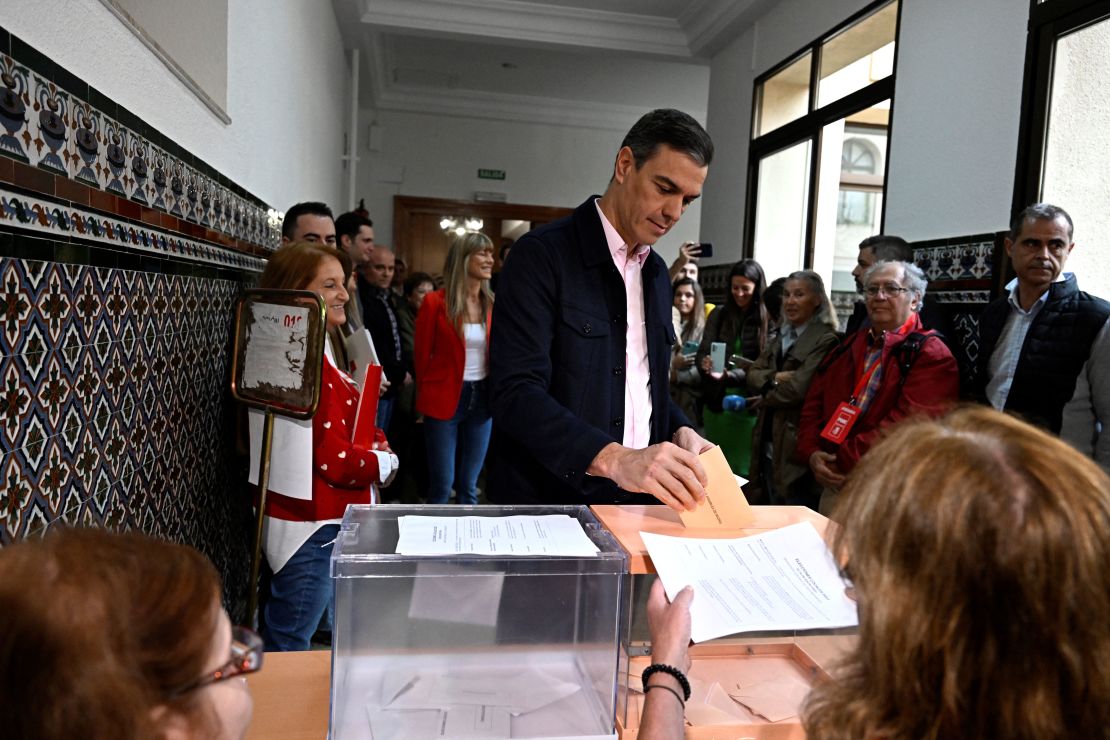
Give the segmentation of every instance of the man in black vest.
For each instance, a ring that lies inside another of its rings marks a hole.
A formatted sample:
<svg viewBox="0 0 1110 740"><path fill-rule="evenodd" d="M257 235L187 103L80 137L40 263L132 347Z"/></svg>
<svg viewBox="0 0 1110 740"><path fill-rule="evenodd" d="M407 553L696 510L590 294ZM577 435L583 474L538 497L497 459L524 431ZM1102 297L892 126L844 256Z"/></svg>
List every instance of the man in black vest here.
<svg viewBox="0 0 1110 740"><path fill-rule="evenodd" d="M1075 275L1062 270L1074 246L1072 218L1061 208L1047 204L1033 204L1016 215L1004 244L1017 276L1007 287L1007 293L992 302L980 317L977 395L998 409L1008 411L1057 434L1099 462L1105 468L1110 468L1110 433L1102 434L1103 426L1110 422L1110 303L1079 290Z"/></svg>

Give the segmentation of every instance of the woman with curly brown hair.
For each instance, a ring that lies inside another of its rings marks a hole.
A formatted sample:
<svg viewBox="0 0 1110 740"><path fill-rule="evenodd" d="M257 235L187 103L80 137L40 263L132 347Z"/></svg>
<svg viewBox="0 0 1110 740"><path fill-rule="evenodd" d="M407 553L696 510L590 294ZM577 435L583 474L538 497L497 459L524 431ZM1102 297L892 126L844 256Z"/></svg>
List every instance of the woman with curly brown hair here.
<svg viewBox="0 0 1110 740"><path fill-rule="evenodd" d="M836 518L843 523L832 545L852 582L859 605L859 643L830 681L813 690L803 716L810 740L901 740L978 739L1037 740L1110 738L1110 492L1110 479L1092 462L1059 440L1011 417L986 409L969 407L934 422L904 422L860 460L842 493Z"/></svg>

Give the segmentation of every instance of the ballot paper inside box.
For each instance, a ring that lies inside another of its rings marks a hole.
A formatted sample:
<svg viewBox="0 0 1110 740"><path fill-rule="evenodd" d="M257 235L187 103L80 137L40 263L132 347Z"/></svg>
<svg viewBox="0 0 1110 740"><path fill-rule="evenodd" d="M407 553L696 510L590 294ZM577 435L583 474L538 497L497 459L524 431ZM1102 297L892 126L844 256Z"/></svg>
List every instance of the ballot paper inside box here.
<svg viewBox="0 0 1110 740"><path fill-rule="evenodd" d="M628 562L626 554L586 507L349 506L332 558L335 603L330 725L330 740L451 737L614 738L617 679L627 668L620 663ZM507 517L521 516L570 516L596 547L597 554L550 555L396 554L404 517Z"/></svg>
<svg viewBox="0 0 1110 740"><path fill-rule="evenodd" d="M796 640L770 640L746 644L711 642L691 647L692 667L689 674L692 692L686 707L686 740L708 740L718 738L750 738L754 740L805 740L799 714L810 691L817 683L830 679L827 670ZM631 692L627 713L617 725L621 740L634 740L638 735L644 698L638 676L650 661L646 656L630 660L627 683Z"/></svg>

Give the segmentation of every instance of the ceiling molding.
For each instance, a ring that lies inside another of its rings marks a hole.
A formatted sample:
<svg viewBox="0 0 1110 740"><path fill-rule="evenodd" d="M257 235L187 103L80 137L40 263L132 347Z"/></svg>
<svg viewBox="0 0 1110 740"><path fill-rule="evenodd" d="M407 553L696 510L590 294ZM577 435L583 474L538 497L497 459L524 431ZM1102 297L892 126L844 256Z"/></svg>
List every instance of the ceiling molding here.
<svg viewBox="0 0 1110 740"><path fill-rule="evenodd" d="M610 51L614 50L686 59L692 56L687 33L676 19L510 0L363 0L361 19L363 23L376 28L457 37L479 37L504 43L523 44L534 43ZM737 0L719 0L729 5Z"/></svg>
<svg viewBox="0 0 1110 740"><path fill-rule="evenodd" d="M379 111L397 111L554 125L573 126L626 132L630 125L646 112L645 107L551 98L477 91L411 89L389 84L378 96L374 107ZM690 110L690 115L701 121L705 121L707 112Z"/></svg>
<svg viewBox="0 0 1110 740"><path fill-rule="evenodd" d="M692 54L701 57L710 57L736 38L744 27L751 24L761 15L778 2L778 0L697 0L677 19L686 36Z"/></svg>

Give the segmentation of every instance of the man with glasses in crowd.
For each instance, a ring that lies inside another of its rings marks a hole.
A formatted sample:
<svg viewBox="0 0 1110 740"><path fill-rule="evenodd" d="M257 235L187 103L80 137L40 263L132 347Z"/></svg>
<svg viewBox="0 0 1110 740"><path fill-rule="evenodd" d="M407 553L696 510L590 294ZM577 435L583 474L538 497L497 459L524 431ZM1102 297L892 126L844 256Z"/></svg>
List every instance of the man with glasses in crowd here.
<svg viewBox="0 0 1110 740"><path fill-rule="evenodd" d="M1062 271L1074 245L1074 223L1066 211L1054 205L1039 203L1028 206L1014 218L1005 245L1016 275L1005 294L990 304L979 319L978 398L1057 434L1110 471L1110 435L1104 428L1110 420L1110 302L1079 290L1075 274Z"/></svg>
<svg viewBox="0 0 1110 740"><path fill-rule="evenodd" d="M818 509L828 516L835 508L839 490L861 457L896 423L914 415L940 416L957 400L959 379L956 361L935 331L924 328L918 314L927 284L923 272L910 262L878 261L862 274L862 282L870 325L849 336L825 358L809 387L799 423L795 457L808 463L818 483L824 487Z"/></svg>

